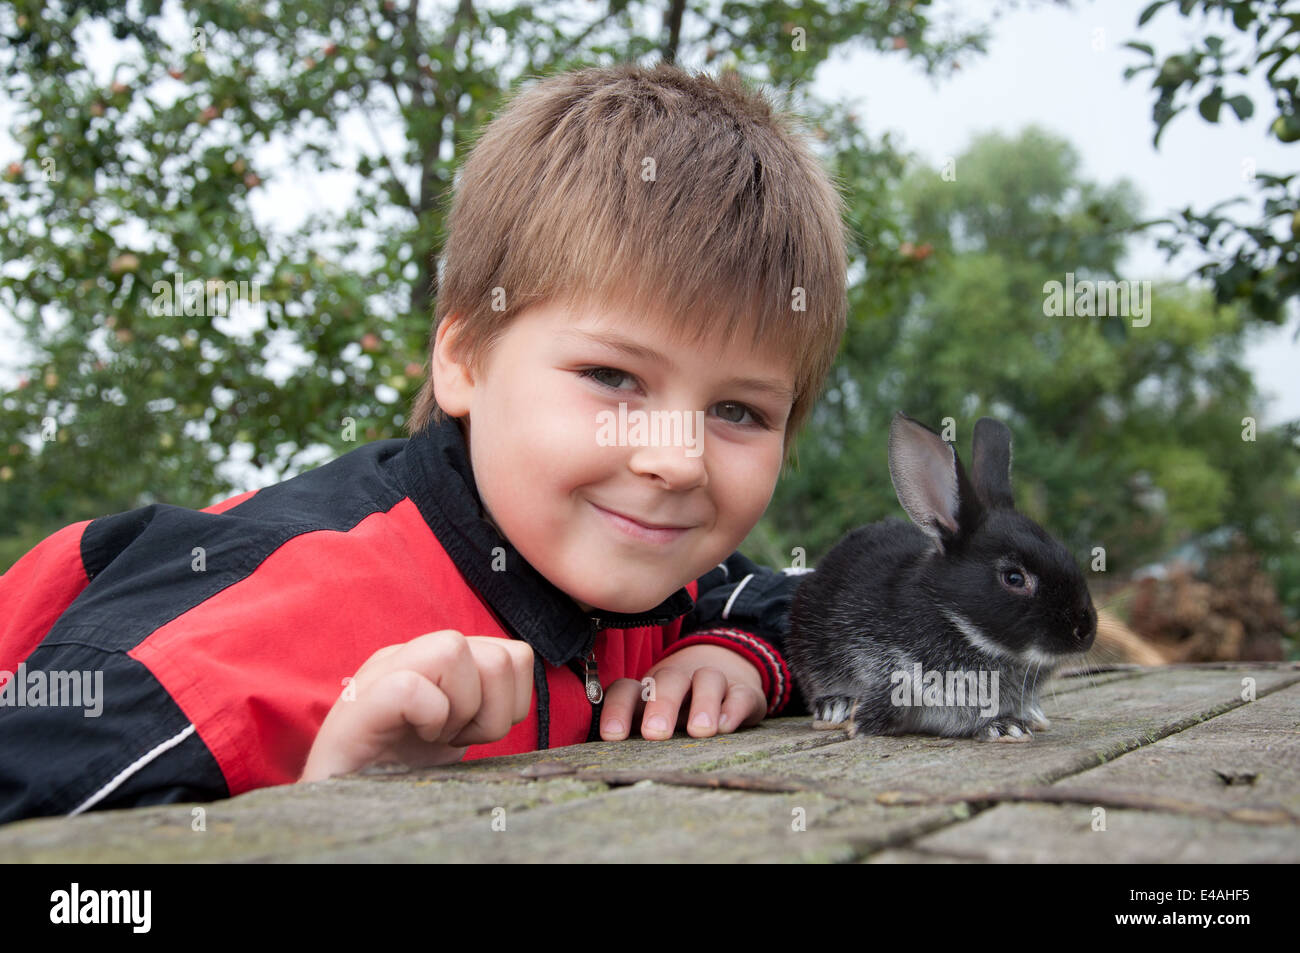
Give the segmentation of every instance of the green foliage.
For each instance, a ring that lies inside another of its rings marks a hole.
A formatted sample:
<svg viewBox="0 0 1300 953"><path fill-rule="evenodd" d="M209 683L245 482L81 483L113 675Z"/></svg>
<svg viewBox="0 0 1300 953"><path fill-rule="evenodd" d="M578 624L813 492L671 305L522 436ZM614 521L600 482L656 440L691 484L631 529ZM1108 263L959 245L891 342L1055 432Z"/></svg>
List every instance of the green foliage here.
<svg viewBox="0 0 1300 953"><path fill-rule="evenodd" d="M1126 79L1150 71L1155 99L1152 111L1155 146L1169 122L1194 101L1203 120L1218 124L1226 104L1241 122L1255 115L1255 102L1244 92L1245 78L1261 73L1273 96L1271 132L1279 141L1288 144L1300 141L1299 77L1295 74L1293 57L1300 51L1300 15L1287 0L1178 0L1157 0L1140 12L1139 28L1164 8L1175 9L1186 19L1198 13L1219 21L1224 32L1205 35L1185 51L1170 54L1161 61L1152 45L1132 40L1124 45L1143 55L1144 62L1124 69ZM1213 283L1217 302L1243 301L1258 318L1278 324L1286 321L1286 305L1300 293L1300 196L1293 185L1294 174L1257 173L1250 158L1242 178L1255 182L1263 203L1263 219L1245 224L1221 213L1224 208L1246 200L1240 196L1198 213L1187 207L1175 218L1156 219L1147 225L1170 226L1158 243L1172 258L1191 240L1212 256L1196 272Z"/></svg>
<svg viewBox="0 0 1300 953"><path fill-rule="evenodd" d="M783 105L808 115L851 205L851 327L839 362L768 514L746 545L753 556L780 565L801 545L810 564L848 527L899 512L884 463L888 415L898 407L934 425L951 416L963 454L980 413L1003 417L1014 431L1019 505L1069 541L1081 557L1104 544L1110 571L1121 573L1187 533L1226 523L1246 529L1293 600L1300 590L1292 529L1300 512L1295 427L1241 441L1242 417L1258 415L1258 398L1239 360L1244 315L1174 287L1156 287L1152 322L1043 315L1044 284L1069 272L1094 279L1115 276L1138 206L1130 186L1082 183L1072 149L1040 130L979 140L958 161L956 182L918 167L883 134L804 93L819 64L846 44L894 52L935 73L984 48L984 30L939 37L926 2L725 3L719 14L686 3L680 21L645 35L641 24L660 21L662 5L621 0L574 12L527 4L505 7L336 2L196 2L165 10L185 25L177 35L158 0L132 4L18 1L0 9L0 72L22 154L0 169L0 308L16 317L33 358L20 386L0 398L0 566L63 524L155 500L197 507L241 489L220 466L241 448L282 478L300 470L320 447L330 456L353 448L344 420L355 420L356 441L401 435L405 409L423 377L436 269L452 175L478 130L522 81L585 63L666 58L714 70L734 68L780 92ZM313 206L292 232L258 220L260 192L318 170L358 183L337 213ZM184 281L256 282L261 316L235 322L206 309L155 308L178 272ZM1262 294L1285 288L1282 262L1237 275ZM116 59L107 80L88 69L89 51L110 48ZM1226 87L1219 100L1240 115L1253 109ZM366 130L369 142L344 148L344 128Z"/></svg>
<svg viewBox="0 0 1300 953"><path fill-rule="evenodd" d="M1065 541L1084 565L1091 565L1094 547L1105 547L1107 572L1124 575L1191 535L1225 525L1238 526L1269 559L1280 579L1296 573L1298 424L1243 439L1244 418L1261 416L1261 399L1241 361L1246 322L1239 307L1217 307L1208 295L1174 285L1153 284L1147 316L1048 316L1046 285L1073 272L1079 280L1123 279L1118 265L1138 211L1136 193L1126 181L1107 187L1077 179L1078 157L1068 144L1032 126L1016 137L982 136L955 162L955 182L930 169L915 169L899 183L889 170L854 189L854 201L875 208L897 202L899 228L867 250L868 279L853 288L852 326L833 381L798 448L799 467L781 481L759 538L785 564L798 546L813 564L848 527L901 513L887 472L885 447L891 414L899 408L938 429L951 417L957 448L969 464L973 422L985 413L1003 419L1014 431L1014 482L1019 507ZM883 305L874 301L873 269L885 284Z"/></svg>
<svg viewBox="0 0 1300 953"><path fill-rule="evenodd" d="M0 166L0 308L17 318L33 360L20 385L0 398L0 532L38 537L66 523L155 500L197 507L242 489L220 465L241 451L280 479L362 440L403 435L404 414L423 377L437 264L452 176L474 137L508 93L529 78L587 63L663 57L742 72L772 85L793 105L816 68L840 45L864 44L914 59L929 71L943 69L959 53L982 49L983 31L935 36L927 1L728 4L720 17L688 4L678 30L644 35L641 25L662 18L660 4L620 2L567 12L527 3L506 7L302 0L130 4L18 1L0 8L0 74L22 154ZM339 213L313 206L292 231L255 215L264 189L292 184L298 173L335 172L358 184ZM184 282L256 282L260 315L234 322L210 308L154 307L178 272ZM344 148L344 128L362 130L372 141ZM111 76L97 76L88 63L112 56Z"/></svg>

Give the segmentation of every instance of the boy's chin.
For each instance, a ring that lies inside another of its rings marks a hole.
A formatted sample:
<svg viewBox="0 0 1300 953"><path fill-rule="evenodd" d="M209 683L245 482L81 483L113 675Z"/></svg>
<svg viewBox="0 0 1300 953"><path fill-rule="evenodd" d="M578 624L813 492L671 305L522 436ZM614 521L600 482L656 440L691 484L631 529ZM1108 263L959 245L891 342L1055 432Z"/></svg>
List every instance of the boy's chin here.
<svg viewBox="0 0 1300 953"><path fill-rule="evenodd" d="M656 607L676 591L675 589L658 596L648 595L640 598L630 599L625 595L599 599L595 605L575 597L575 602L582 611L588 613L596 613L605 612L632 615L648 612Z"/></svg>

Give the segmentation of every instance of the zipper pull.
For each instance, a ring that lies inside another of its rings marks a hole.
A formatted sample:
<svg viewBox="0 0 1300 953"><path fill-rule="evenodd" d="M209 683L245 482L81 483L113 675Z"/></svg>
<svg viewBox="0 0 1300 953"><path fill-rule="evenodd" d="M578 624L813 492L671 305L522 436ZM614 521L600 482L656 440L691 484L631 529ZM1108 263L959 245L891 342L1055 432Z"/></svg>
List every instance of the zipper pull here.
<svg viewBox="0 0 1300 953"><path fill-rule="evenodd" d="M594 647L593 649L583 662L586 697L593 706L601 703L604 696L603 688L600 682Z"/></svg>

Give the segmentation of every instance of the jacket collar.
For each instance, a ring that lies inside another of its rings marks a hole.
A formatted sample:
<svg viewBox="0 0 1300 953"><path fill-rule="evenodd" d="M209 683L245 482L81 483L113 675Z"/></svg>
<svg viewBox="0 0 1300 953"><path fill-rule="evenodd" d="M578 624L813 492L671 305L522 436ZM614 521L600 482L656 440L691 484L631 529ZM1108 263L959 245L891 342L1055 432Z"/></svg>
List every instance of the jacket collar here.
<svg viewBox="0 0 1300 953"><path fill-rule="evenodd" d="M513 636L528 642L550 665L562 665L585 652L596 628L623 628L666 623L685 615L695 604L684 586L648 612L632 615L603 611L583 612L574 600L542 576L485 517L460 426L455 418L446 418L408 439L406 446L406 489L435 535L462 575ZM492 568L498 546L504 551L507 570L499 573Z"/></svg>

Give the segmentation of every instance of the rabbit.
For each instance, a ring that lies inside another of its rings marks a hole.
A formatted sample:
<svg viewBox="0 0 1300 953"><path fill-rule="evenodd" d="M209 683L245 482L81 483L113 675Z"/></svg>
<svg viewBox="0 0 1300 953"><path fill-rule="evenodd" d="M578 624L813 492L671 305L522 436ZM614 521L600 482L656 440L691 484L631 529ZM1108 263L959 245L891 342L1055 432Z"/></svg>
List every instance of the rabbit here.
<svg viewBox="0 0 1300 953"><path fill-rule="evenodd" d="M1022 743L1050 725L1039 704L1036 687L1068 656L1087 651L1095 640L1097 617L1083 573L1068 549L1014 507L1011 485L1011 433L1003 423L985 416L974 425L971 480L953 448L931 429L901 412L894 413L889 436L889 471L898 499L913 523L895 517L852 530L801 581L792 600L787 645L789 667L814 716L813 728L846 728L848 735L916 733Z"/></svg>

